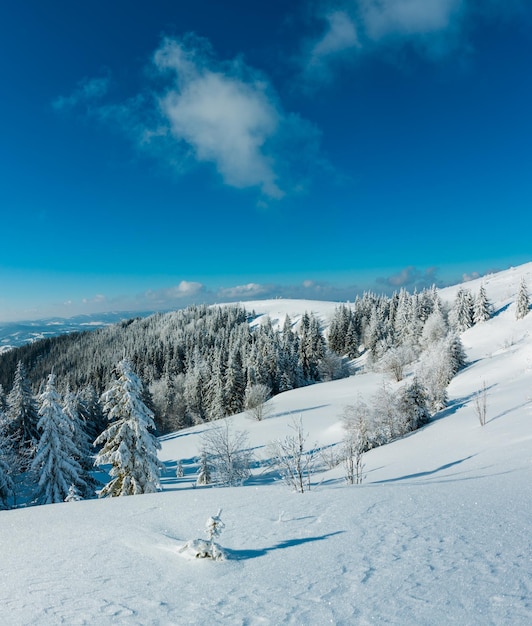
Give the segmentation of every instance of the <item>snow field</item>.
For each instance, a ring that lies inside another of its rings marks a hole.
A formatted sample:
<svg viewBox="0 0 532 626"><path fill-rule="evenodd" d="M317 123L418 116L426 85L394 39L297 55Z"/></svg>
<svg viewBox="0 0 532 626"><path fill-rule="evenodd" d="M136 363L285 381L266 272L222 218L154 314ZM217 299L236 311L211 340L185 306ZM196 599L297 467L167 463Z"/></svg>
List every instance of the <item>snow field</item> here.
<svg viewBox="0 0 532 626"><path fill-rule="evenodd" d="M340 418L344 405L354 402L359 394L368 401L382 383L382 375L371 373L291 391L275 397L269 418L258 423L243 414L230 419L233 428L249 432L249 441L259 461L247 486L230 488L193 487L203 426L163 437L160 457L166 465L161 494L68 503L0 512L0 531L2 623L8 626L23 624L262 625L433 625L524 626L532 623L532 340L532 314L516 322L512 299L522 274L532 283L532 263L483 280L497 313L492 319L465 332L462 337L470 364L450 382L448 407L421 430L366 454L363 485L346 486L341 467L315 474L311 493L294 494L263 467L268 441L288 434L291 419L302 417L308 446L338 444L342 436ZM217 541L227 553L226 561L188 560L178 553L187 540L204 537L205 521L221 507L225 529ZM481 427L474 410L474 397L485 381L488 392L486 425ZM267 305L282 318L283 300ZM175 478L177 460L183 461L184 478ZM441 297L453 299L451 287Z"/></svg>

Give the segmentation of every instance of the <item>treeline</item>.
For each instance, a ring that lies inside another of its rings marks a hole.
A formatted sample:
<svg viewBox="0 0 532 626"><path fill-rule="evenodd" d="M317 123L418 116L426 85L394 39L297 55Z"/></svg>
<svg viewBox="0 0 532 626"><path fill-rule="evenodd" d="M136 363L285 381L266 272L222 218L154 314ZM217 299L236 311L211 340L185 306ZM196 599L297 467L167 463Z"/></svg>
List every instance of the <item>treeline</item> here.
<svg viewBox="0 0 532 626"><path fill-rule="evenodd" d="M113 378L114 366L124 357L130 361L146 388L145 401L154 412L158 431L162 433L237 413L246 408L246 396L253 387L267 388L271 395L317 382L349 376L349 361L366 354L366 367L390 371L397 380L401 380L403 368L441 340L452 343L450 335L490 316L490 304L482 287L476 299L466 290L461 289L450 312L442 305L436 288L412 294L402 290L389 297L366 293L351 304L339 305L325 332L315 315L306 312L295 325L288 316L281 329L275 329L268 318L261 318L260 323L250 324L257 316L241 306L195 306L174 312L133 319L102 329L41 340L0 355L0 383L5 390L11 388L19 361L24 365L28 382L36 395L52 370L62 393L67 390L80 395L96 415L95 401Z"/></svg>
<svg viewBox="0 0 532 626"><path fill-rule="evenodd" d="M123 358L128 358L146 386L148 403L155 411L159 433L226 416L243 410L247 390L254 385L265 385L272 395L315 382L347 375L346 360L329 352L318 319L310 313L304 313L296 332L288 317L282 330L275 330L268 320L253 328L249 325L255 316L239 306L210 307L196 306L166 314L158 314L142 319L132 319L104 329L47 339L14 350L0 356L0 383L6 389L10 389L19 360L24 365L29 383L36 394L52 370L61 388L88 394L90 389L100 395L112 379L114 366Z"/></svg>
<svg viewBox="0 0 532 626"><path fill-rule="evenodd" d="M403 290L388 297L367 293L350 305L339 305L324 332L316 315L305 313L295 323L287 316L281 329L275 328L267 316L259 319L240 306L209 307L200 306L142 319L132 319L104 329L46 339L0 355L0 500L6 505L9 493L31 493L35 471L55 467L54 463L41 461L51 439L77 444L73 453L65 452L72 476L61 485L61 499L67 487L77 490L68 497L88 497L95 492L92 476L93 442L103 441L101 434L108 426L109 394L121 376L135 381L135 393L161 433L259 408L272 395L301 386L347 376L351 371L348 365L383 372L400 382L407 368L413 379L396 394L384 383L371 408L356 404L354 423L364 424L364 448L381 445L425 423L429 415L447 405L447 384L466 361L458 332L490 318L492 311L483 286L476 297L463 288L459 290L452 308L444 307L435 288L411 295ZM48 493L37 497L42 501L59 501ZM56 485L55 478L47 475L48 484ZM119 369L127 364L128 377Z"/></svg>

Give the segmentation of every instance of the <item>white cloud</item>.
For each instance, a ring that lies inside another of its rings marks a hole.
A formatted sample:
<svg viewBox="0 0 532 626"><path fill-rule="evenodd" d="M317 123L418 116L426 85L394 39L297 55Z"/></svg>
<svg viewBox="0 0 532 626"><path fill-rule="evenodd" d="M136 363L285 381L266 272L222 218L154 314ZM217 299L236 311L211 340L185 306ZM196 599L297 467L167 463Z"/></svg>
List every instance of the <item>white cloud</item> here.
<svg viewBox="0 0 532 626"><path fill-rule="evenodd" d="M80 81L76 89L69 96L60 96L53 101L52 105L54 109L58 110L72 109L81 105L89 106L104 97L108 92L110 84L110 76L104 76L90 79L85 78Z"/></svg>
<svg viewBox="0 0 532 626"><path fill-rule="evenodd" d="M449 29L454 19L459 17L459 13L464 4L464 0L358 0L360 14L367 36L371 39L377 41L389 36L408 37L440 33Z"/></svg>
<svg viewBox="0 0 532 626"><path fill-rule="evenodd" d="M235 62L228 65L224 72L217 68L211 58L195 48L189 49L183 41L167 39L154 56L155 65L160 71L169 70L174 74L174 83L159 101L162 113L169 123L173 137L191 146L198 161L214 163L226 183L237 188L259 186L266 196L280 198L283 194L277 183L273 160L267 153L266 143L278 130L282 114L271 97L267 83L256 76L243 76L241 63Z"/></svg>
<svg viewBox="0 0 532 626"><path fill-rule="evenodd" d="M109 78L82 81L76 90L69 96L57 98L53 105L57 110L75 108L105 123L122 129L138 148L158 158L181 175L194 163L211 164L226 185L236 188L258 188L265 199L279 199L290 193L302 193L308 171L315 167L321 168L325 165L318 155L320 134L314 126L297 115L285 112L268 78L261 72L249 66L240 58L224 61L216 58L207 40L189 34L179 38L165 38L152 56L150 71L145 73L148 83L135 95L121 103L99 102L100 98L108 92Z"/></svg>
<svg viewBox="0 0 532 626"><path fill-rule="evenodd" d="M440 58L460 47L466 19L473 19L473 11L479 11L472 0L339 0L323 0L320 4L315 17L321 21L325 20L325 27L310 46L306 41L303 63L305 79L313 81L330 79L332 70L338 62L356 59L365 54L377 54L386 47L411 45L422 54L432 58Z"/></svg>
<svg viewBox="0 0 532 626"><path fill-rule="evenodd" d="M107 300L106 296L102 294L97 294L91 298L83 298L82 300L83 304L98 304L106 302Z"/></svg>
<svg viewBox="0 0 532 626"><path fill-rule="evenodd" d="M428 288L435 284L438 288L444 286L437 276L437 267L430 267L425 270L421 270L413 266L407 266L395 274L387 277L381 277L377 278L377 284L395 289L404 288L411 290Z"/></svg>
<svg viewBox="0 0 532 626"><path fill-rule="evenodd" d="M325 15L325 21L327 24L327 28L325 32L318 40L311 44L308 53L308 59L305 71L307 75L322 74L327 71L327 67L330 62L347 51L360 47L360 43L358 38L356 25L353 19L344 11L335 10Z"/></svg>
<svg viewBox="0 0 532 626"><path fill-rule="evenodd" d="M271 286L268 286L255 283L249 283L245 285L240 285L228 288L221 288L216 293L217 299L222 300L234 300L254 298L260 296L265 297L271 291Z"/></svg>
<svg viewBox="0 0 532 626"><path fill-rule="evenodd" d="M201 283L182 280L178 285L163 289L155 290L149 290L145 292L143 297L146 299L147 303L156 304L165 303L169 304L184 298L188 298L193 297L201 293L205 290L205 286Z"/></svg>

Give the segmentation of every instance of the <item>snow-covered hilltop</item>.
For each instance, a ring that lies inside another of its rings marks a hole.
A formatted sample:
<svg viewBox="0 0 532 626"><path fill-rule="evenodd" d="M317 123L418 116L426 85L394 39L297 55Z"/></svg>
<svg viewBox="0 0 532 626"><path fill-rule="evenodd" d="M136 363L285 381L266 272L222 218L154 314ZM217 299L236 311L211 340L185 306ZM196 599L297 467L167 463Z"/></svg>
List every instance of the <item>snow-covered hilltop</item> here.
<svg viewBox="0 0 532 626"><path fill-rule="evenodd" d="M527 625L532 623L532 314L516 320L515 299L522 279L532 288L532 263L439 292L443 301L452 302L461 286L477 294L482 283L493 308L493 317L461 333L468 363L449 383L447 406L420 429L363 455L363 484L346 485L343 465L329 469L321 456L307 493L293 493L268 465L270 441L290 435L292 420L301 418L308 450L317 447L337 450L343 437L342 418L346 406L372 399L384 382L397 391L412 379L416 364L406 365L404 379L396 382L387 372L361 371L351 377L285 391L268 402L269 410L261 422L242 413L229 418L232 432L245 431L254 458L250 478L243 487L195 487L205 423L162 437L159 458L165 463L161 493L125 498L74 502L0 512L0 538L3 580L0 596L5 624L272 624L430 624ZM225 528L218 541L226 552L225 561L187 560L179 550L187 541L204 535L205 522L221 508ZM287 313L294 322L309 310L326 324L337 305L278 300L246 305L282 326ZM485 387L486 423L481 427L475 402ZM184 475L175 476L180 462Z"/></svg>

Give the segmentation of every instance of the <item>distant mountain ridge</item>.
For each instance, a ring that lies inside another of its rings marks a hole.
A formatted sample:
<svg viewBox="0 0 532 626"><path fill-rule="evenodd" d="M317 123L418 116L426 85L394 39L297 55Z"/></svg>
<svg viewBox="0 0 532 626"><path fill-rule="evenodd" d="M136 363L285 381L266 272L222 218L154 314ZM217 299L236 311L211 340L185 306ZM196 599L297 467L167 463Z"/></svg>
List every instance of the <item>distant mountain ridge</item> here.
<svg viewBox="0 0 532 626"><path fill-rule="evenodd" d="M32 321L8 322L0 322L0 353L38 340L75 332L99 329L119 322L123 320L139 317L145 317L151 315L153 311L143 312L120 311L95 314L84 314L68 318L55 317Z"/></svg>

